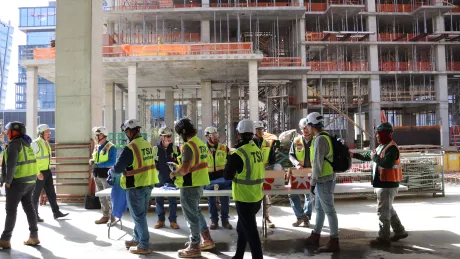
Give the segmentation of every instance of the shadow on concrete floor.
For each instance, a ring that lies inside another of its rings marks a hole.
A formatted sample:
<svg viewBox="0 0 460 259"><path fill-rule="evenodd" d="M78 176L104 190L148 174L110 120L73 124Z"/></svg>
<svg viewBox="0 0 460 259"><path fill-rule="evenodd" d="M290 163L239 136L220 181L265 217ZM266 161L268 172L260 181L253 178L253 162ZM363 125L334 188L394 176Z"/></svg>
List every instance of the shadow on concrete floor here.
<svg viewBox="0 0 460 259"><path fill-rule="evenodd" d="M92 243L97 246L104 247L112 246L112 244L104 241L97 240L97 236L81 230L78 228L67 222L67 220L58 220L60 227L58 227L45 223L39 223L43 226L53 230L58 233L64 236L64 239L71 242L80 243Z"/></svg>

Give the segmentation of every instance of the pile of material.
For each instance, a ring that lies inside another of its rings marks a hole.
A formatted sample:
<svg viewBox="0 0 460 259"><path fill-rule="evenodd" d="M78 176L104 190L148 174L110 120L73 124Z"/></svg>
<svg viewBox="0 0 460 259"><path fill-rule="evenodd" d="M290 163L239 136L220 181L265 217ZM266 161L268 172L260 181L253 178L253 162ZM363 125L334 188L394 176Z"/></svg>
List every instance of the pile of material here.
<svg viewBox="0 0 460 259"><path fill-rule="evenodd" d="M402 154L401 160L401 164L403 172L403 179L400 184L407 186L409 191L421 191L436 190L440 190L441 188L440 168L441 166L436 158L430 157L405 157Z"/></svg>

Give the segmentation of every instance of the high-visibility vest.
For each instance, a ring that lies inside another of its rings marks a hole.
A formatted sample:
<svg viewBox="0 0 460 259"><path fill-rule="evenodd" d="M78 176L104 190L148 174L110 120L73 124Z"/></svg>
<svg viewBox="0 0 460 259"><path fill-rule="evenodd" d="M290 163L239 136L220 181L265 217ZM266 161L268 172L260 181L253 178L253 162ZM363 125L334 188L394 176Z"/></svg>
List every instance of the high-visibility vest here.
<svg viewBox="0 0 460 259"><path fill-rule="evenodd" d="M264 162L265 165L269 163L269 158L272 142L265 139L263 139L262 142L260 149L261 149L263 154Z"/></svg>
<svg viewBox="0 0 460 259"><path fill-rule="evenodd" d="M297 161L299 161L300 165L304 166L305 162L304 160L305 158L305 148L303 140L303 136L299 136L295 138L293 144L294 144L294 148L295 154Z"/></svg>
<svg viewBox="0 0 460 259"><path fill-rule="evenodd" d="M211 173L219 171L224 170L226 162L227 154L227 146L223 144L217 144L215 154L208 149L208 172Z"/></svg>
<svg viewBox="0 0 460 259"><path fill-rule="evenodd" d="M27 183L33 183L37 181L37 176L40 172L37 167L36 158L33 149L22 144L21 143L22 148L18 154L16 165L16 169L13 177L13 181L17 180L18 182ZM3 161L7 167L8 155L8 145L5 150L4 155Z"/></svg>
<svg viewBox="0 0 460 259"><path fill-rule="evenodd" d="M328 143L329 147L329 151L327 155L324 157L328 159L328 161L324 160L322 168L322 171L319 177L324 177L332 174L333 172L333 168L331 163L333 162L333 148L330 135L326 132L324 131L319 134L314 136L313 139L312 143L310 147L310 161L313 168L313 164L315 156L315 152L314 148L315 144L314 144L317 139L318 135L324 136Z"/></svg>
<svg viewBox="0 0 460 259"><path fill-rule="evenodd" d="M101 163L107 162L109 159L109 155L110 147L111 149L114 145L110 142L107 142L105 146L98 152L99 148L99 145L95 148L93 153L92 155L93 159L96 164Z"/></svg>
<svg viewBox="0 0 460 259"><path fill-rule="evenodd" d="M246 202L255 202L260 201L263 197L262 187L263 185L265 174L264 157L262 152L252 140L249 143L242 146L235 150L234 153L238 155L243 161L243 168L242 172L236 174L232 183L232 196L235 201Z"/></svg>
<svg viewBox="0 0 460 259"><path fill-rule="evenodd" d="M394 166L391 168L384 168L377 165L377 163L373 162L374 169L377 168L379 172L381 181L390 182L398 182L402 180L403 178L402 172L402 168L400 164L400 158L398 155L398 159L395 162ZM392 140L391 142L386 145L379 145L379 146L376 151L376 155L380 156L381 159L383 159L386 151L389 147L394 146L399 150L399 149L395 142Z"/></svg>
<svg viewBox="0 0 460 259"><path fill-rule="evenodd" d="M48 141L45 141L40 137L33 141L38 144L39 150L37 154L36 152L36 160L37 166L39 171L44 171L49 169L50 164L51 152L52 152L49 144Z"/></svg>
<svg viewBox="0 0 460 259"><path fill-rule="evenodd" d="M122 176L120 180L120 184L122 188L127 189L140 187L151 186L159 182L158 175L155 165L153 154L153 149L150 143L145 140L141 137L139 137L132 140L126 147L132 151L133 155L133 163L128 167L126 171Z"/></svg>
<svg viewBox="0 0 460 259"><path fill-rule="evenodd" d="M210 184L208 172L208 149L205 143L196 136L191 138L191 139L184 143L184 147L187 146L192 150L193 155L193 159L191 162L191 166L190 173L184 176L176 176L175 184L177 188L191 187L195 187L204 186ZM178 159L179 163L182 163L181 159L183 154L183 151Z"/></svg>

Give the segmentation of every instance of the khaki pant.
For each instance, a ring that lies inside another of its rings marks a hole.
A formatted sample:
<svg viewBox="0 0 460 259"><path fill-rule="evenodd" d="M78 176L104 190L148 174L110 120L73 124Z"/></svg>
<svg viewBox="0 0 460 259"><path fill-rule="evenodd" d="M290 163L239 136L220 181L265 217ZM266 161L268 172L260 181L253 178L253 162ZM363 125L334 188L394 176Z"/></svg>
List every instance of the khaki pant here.
<svg viewBox="0 0 460 259"><path fill-rule="evenodd" d="M377 189L377 200L378 206L377 213L379 217L379 238L385 240L389 240L391 235L390 226L393 228L393 231L398 234L403 232L406 230L401 223L399 218L396 212L393 207L394 198L395 198L398 192L398 187L394 188L381 188Z"/></svg>
<svg viewBox="0 0 460 259"><path fill-rule="evenodd" d="M101 204L101 208L104 217L108 217L110 216L112 212L111 207L111 202L110 197L99 197ZM111 187L108 183L107 183L105 178L94 177L94 178L96 185L96 191L98 192Z"/></svg>

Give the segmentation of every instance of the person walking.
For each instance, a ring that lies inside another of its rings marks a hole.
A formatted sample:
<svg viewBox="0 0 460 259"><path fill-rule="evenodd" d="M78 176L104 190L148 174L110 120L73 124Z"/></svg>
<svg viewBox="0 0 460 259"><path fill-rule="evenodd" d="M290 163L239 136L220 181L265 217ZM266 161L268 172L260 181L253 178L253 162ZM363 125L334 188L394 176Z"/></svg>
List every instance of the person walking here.
<svg viewBox="0 0 460 259"><path fill-rule="evenodd" d="M335 181L336 177L332 167L333 159L333 149L331 137L323 128L323 116L317 112L313 112L306 117L308 130L313 134L312 144L310 147L310 158L312 166L311 187L311 193L315 195L316 205L316 220L315 225L310 237L307 240L307 245L319 246L320 236L326 215L327 215L330 229L330 238L327 245L319 248L317 252L336 252L340 250L339 244L338 221L337 214L335 209L334 200Z"/></svg>
<svg viewBox="0 0 460 259"><path fill-rule="evenodd" d="M265 174L263 153L253 140L254 130L254 123L250 120L246 119L239 122L237 126L237 131L239 143L237 144L236 149L228 158L223 177L227 180L232 180L232 195L235 202L238 216L237 229L238 238L236 252L233 259L243 259L247 243L249 243L253 259L258 259L263 258L262 248L256 221L256 215L260 209L262 200L264 196L262 190L263 183Z"/></svg>
<svg viewBox="0 0 460 259"><path fill-rule="evenodd" d="M38 179L33 193L33 202L37 216L37 222L44 222L44 220L39 217L38 209L39 205L39 201L42 190L44 189L46 195L49 202L55 219L67 216L70 213L63 213L61 212L57 203L55 189L53 181L53 177L50 168L51 155L52 153L51 148L49 144L51 133L49 126L45 124L42 124L37 127L37 130L39 137L32 142L31 146L33 150L36 157L37 165L39 171L42 176L43 180Z"/></svg>
<svg viewBox="0 0 460 259"><path fill-rule="evenodd" d="M388 246L392 243L408 237L408 235L397 214L393 207L394 200L398 192L399 182L403 179L400 161L400 154L399 149L392 137L393 133L393 128L390 123L384 122L377 127L376 138L379 145L374 151L362 153L350 153L351 157L360 160L373 162L373 167L371 183L376 190L377 196L377 214L379 218L379 228L378 237L370 242L371 245L379 245ZM390 237L391 234L390 227L393 228L394 235Z"/></svg>

